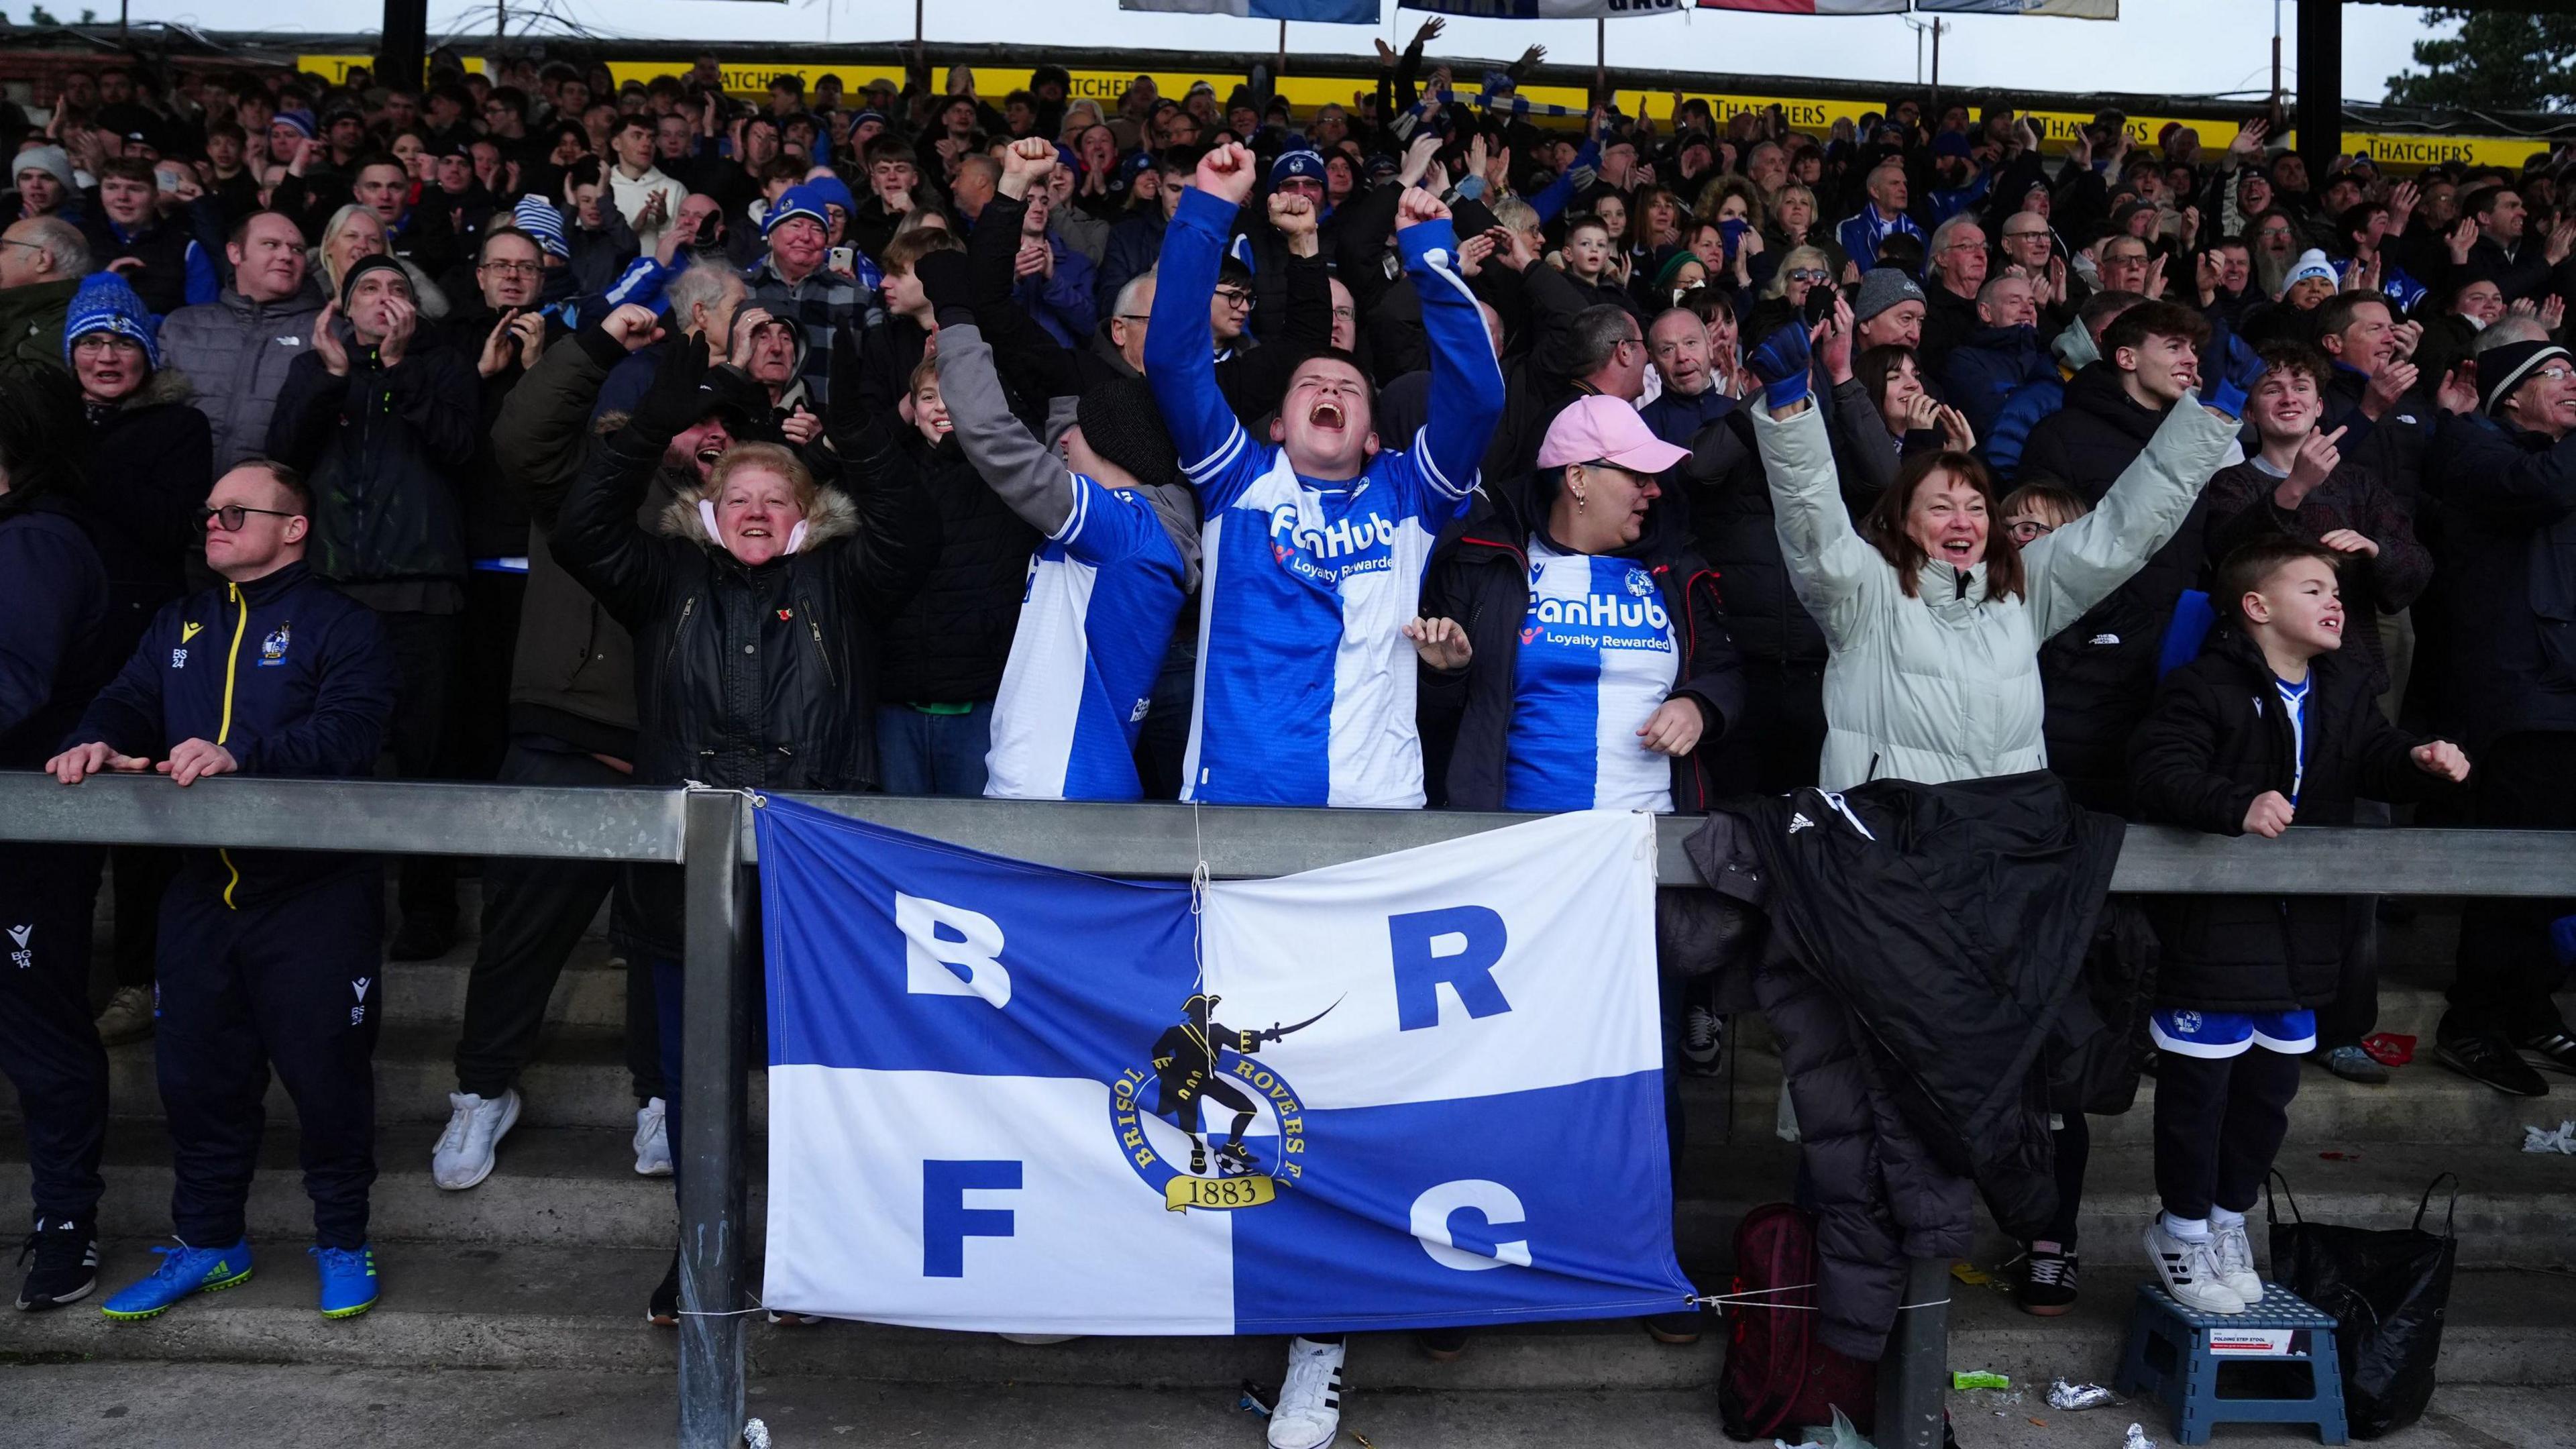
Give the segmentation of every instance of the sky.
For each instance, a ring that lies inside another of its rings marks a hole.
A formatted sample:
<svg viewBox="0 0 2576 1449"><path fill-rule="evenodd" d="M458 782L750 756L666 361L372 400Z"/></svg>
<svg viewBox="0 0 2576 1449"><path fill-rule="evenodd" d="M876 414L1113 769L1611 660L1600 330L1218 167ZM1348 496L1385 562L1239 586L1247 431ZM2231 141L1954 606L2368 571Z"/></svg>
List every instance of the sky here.
<svg viewBox="0 0 2576 1449"><path fill-rule="evenodd" d="M2169 94L2261 92L2269 88L2273 8L2259 0L2125 0L2119 22L1972 16L1951 17L1942 40L1941 80L1956 85ZM1913 82L1929 54L1904 16L1821 18L1704 11L1608 22L1609 65L1901 82ZM1270 54L1278 43L1275 23L1208 16L1120 13L1114 0L932 0L925 6L927 40L1156 49ZM542 0L545 5L600 35L638 38L727 37L722 49L742 50L764 41L904 41L912 35L914 0ZM131 16L230 31L341 31L356 25L372 30L378 10L363 0L131 0ZM2382 100L2387 77L2409 66L2412 42L2429 34L2417 10L2387 5L2345 5L2344 98ZM1551 62L1591 63L1595 29L1590 21L1516 22L1451 19L1435 50L1450 57L1508 58L1530 43L1547 45ZM1408 38L1423 17L1389 2L1381 27L1292 24L1289 52L1370 55L1375 37ZM430 0L431 30L490 34L493 4ZM2295 90L2295 3L2283 4L2285 84Z"/></svg>

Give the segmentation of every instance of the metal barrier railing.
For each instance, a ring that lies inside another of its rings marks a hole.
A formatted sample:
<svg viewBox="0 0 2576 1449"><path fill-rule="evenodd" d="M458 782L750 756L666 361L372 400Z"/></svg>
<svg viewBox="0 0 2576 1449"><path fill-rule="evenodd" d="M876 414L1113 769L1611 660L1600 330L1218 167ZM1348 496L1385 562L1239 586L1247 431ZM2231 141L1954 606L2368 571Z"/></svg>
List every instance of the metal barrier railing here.
<svg viewBox="0 0 2576 1449"><path fill-rule="evenodd" d="M746 1273L748 1001L741 968L748 959L745 867L756 861L748 801L740 792L218 777L181 790L159 776L104 776L68 789L41 775L0 773L0 840L565 858L682 865L686 908L684 1082L681 1207L680 1443L686 1449L730 1449L745 1423L745 1334L741 1315ZM795 795L814 807L988 852L1109 875L1182 879L1204 858L1217 877L1275 876L1479 833L1530 818L1517 815ZM2112 884L2118 892L2576 896L2576 832L2294 829L2278 840L2216 838L2174 828L2131 827ZM1947 1315L1925 1309L1905 1315L1882 1372L1880 1443L1890 1449L1930 1449L1941 1442ZM1698 822L1678 817L1660 822L1658 878L1667 887L1699 884L1680 846ZM1946 1298L1946 1262L1915 1262L1906 1302Z"/></svg>

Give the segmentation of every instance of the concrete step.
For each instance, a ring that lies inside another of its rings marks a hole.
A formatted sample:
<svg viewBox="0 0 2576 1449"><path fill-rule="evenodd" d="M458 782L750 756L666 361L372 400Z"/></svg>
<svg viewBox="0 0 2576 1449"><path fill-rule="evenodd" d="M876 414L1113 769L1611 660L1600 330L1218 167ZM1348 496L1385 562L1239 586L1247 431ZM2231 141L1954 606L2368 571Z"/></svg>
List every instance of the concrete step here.
<svg viewBox="0 0 2576 1449"><path fill-rule="evenodd" d="M2524 1124L2555 1124L2576 1114L2576 1079L2543 1072L2552 1094L2536 1100L2509 1096L2457 1074L2433 1061L2429 1030L2412 1065L2397 1069L2391 1083L2371 1087L2344 1081L2311 1062L2302 1067L2300 1093L2290 1110L2293 1131L2326 1147L2398 1143L2454 1143L2519 1147ZM1691 1135L1706 1132L1739 1140L1771 1135L1781 1088L1780 1069L1766 1026L1757 1017L1744 1024L1731 1076L1684 1076L1679 1086ZM2155 1083L2151 1075L2142 1080L2136 1102L2127 1113L2089 1119L2097 1153L2107 1147L2146 1149L2151 1145Z"/></svg>
<svg viewBox="0 0 2576 1449"><path fill-rule="evenodd" d="M253 1422L275 1443L364 1443L372 1449L450 1449L456 1445L631 1445L668 1442L677 1416L677 1385L668 1374L306 1367L246 1364L45 1363L0 1371L0 1415L45 1429L26 1449L192 1449L232 1442ZM1261 1428L1227 1388L1150 1390L1051 1385L946 1387L878 1384L819 1377L753 1377L745 1406L780 1445L936 1445L940 1449L1128 1449L1176 1444L1250 1449ZM1706 1390L1530 1393L1388 1392L1363 1383L1346 1405L1343 1442L1421 1449L1655 1449L1719 1443L1715 1406ZM2444 1383L2423 1420L2380 1441L2385 1449L2570 1449L2569 1393L2542 1388ZM2161 1411L2147 1406L2062 1415L1992 1391L1951 1394L1948 1407L1965 1442L1979 1449L2107 1449L2132 1419L2170 1443ZM2289 1426L2229 1425L2227 1445L2314 1443Z"/></svg>
<svg viewBox="0 0 2576 1449"><path fill-rule="evenodd" d="M397 1122L381 1131L371 1230L383 1242L647 1249L672 1242L675 1219L671 1182L634 1174L630 1132L520 1125L502 1144L494 1173L472 1190L445 1192L429 1176L437 1125ZM2576 1161L2497 1147L2373 1146L2357 1161L2324 1161L2295 1137L2280 1162L2310 1219L2376 1230L2409 1223L2426 1184L2442 1170L2457 1172L2463 1184L2456 1223L2463 1266L2548 1268L2576 1262ZM1725 1269L1736 1224L1750 1207L1791 1195L1798 1148L1774 1140L1693 1146L1685 1155L1676 1208L1677 1247L1683 1261L1712 1280ZM109 1136L101 1230L110 1237L150 1237L167 1231L172 1176L168 1140L156 1123L121 1122ZM2079 1233L2101 1267L2139 1261L2136 1233L2156 1208L2150 1163L2143 1153L2098 1153L2091 1164ZM293 1128L282 1121L268 1133L247 1209L254 1241L287 1244L309 1239L311 1209L302 1189ZM765 1145L754 1144L748 1229L756 1245L765 1236ZM22 1201L26 1190L23 1145L11 1142L0 1165L0 1202ZM1979 1259L2001 1265L2019 1249L1980 1213Z"/></svg>
<svg viewBox="0 0 2576 1449"><path fill-rule="evenodd" d="M670 1260L667 1250L450 1245L387 1246L378 1253L384 1301L363 1318L332 1324L317 1315L311 1267L293 1250L265 1252L251 1283L185 1302L157 1320L114 1324L82 1305L43 1315L0 1314L0 1357L283 1363L331 1366L668 1373L676 1363L676 1336L641 1323L642 1304ZM1275 1383L1282 1356L1278 1338L1094 1338L1043 1347L1014 1346L994 1336L835 1322L796 1328L768 1324L756 1313L748 1324L755 1379L813 1375L895 1384L1227 1389L1245 1379ZM1369 1391L1518 1392L1705 1390L1721 1362L1722 1323L1691 1347L1659 1346L1628 1321L1510 1327L1480 1333L1462 1361L1433 1365L1404 1334L1354 1336L1348 1378ZM2440 1373L2446 1384L2562 1384L2576 1345L2576 1279L2550 1274L2461 1272L2454 1283ZM2076 1312L2048 1321L2021 1315L2001 1292L1955 1287L1949 1361L2042 1385L2054 1376L2105 1381L2113 1370L2139 1277L2090 1271ZM146 1243L122 1239L105 1245L103 1281L118 1286L150 1270Z"/></svg>
<svg viewBox="0 0 2576 1449"><path fill-rule="evenodd" d="M606 940L585 938L568 959L549 999L545 1020L549 1027L611 1033L622 1032L626 1018L626 968L613 960ZM388 964L383 980L386 1024L394 1027L445 1027L451 1037L463 1019L474 950L470 942L448 957L432 962Z"/></svg>

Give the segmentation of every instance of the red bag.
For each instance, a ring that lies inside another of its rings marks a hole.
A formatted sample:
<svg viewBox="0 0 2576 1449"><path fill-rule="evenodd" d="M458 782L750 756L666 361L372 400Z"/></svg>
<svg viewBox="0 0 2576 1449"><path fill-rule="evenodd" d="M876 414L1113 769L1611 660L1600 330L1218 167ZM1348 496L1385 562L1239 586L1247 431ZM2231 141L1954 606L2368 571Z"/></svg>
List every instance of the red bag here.
<svg viewBox="0 0 2576 1449"><path fill-rule="evenodd" d="M1719 1389L1720 1420L1729 1437L1740 1442L1793 1433L1804 1426L1829 1423L1837 1406L1864 1435L1874 1428L1877 1365L1849 1358L1821 1342L1815 1334L1819 1266L1813 1214L1792 1204L1768 1204L1749 1211L1735 1234L1736 1271L1725 1312L1729 1322L1729 1345Z"/></svg>

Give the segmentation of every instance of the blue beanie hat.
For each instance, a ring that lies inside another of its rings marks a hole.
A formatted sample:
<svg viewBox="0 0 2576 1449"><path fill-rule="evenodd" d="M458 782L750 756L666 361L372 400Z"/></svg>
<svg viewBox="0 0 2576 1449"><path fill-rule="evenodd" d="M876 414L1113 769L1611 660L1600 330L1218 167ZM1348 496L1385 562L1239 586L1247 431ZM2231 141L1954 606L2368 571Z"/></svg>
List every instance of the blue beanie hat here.
<svg viewBox="0 0 2576 1449"><path fill-rule="evenodd" d="M811 182L793 186L784 192L763 218L763 234L764 238L791 217L802 216L811 219L828 232L830 225L825 198Z"/></svg>
<svg viewBox="0 0 2576 1449"><path fill-rule="evenodd" d="M121 276L111 271L85 276L68 306L64 334L64 353L68 364L77 339L90 333L105 332L132 339L141 346L151 367L157 371L163 364L157 343L157 322L135 290Z"/></svg>
<svg viewBox="0 0 2576 1449"><path fill-rule="evenodd" d="M560 257L569 257L569 243L567 230L562 215L551 202L542 196L528 195L520 198L513 208L512 217L515 226L538 244L544 252Z"/></svg>
<svg viewBox="0 0 2576 1449"><path fill-rule="evenodd" d="M312 138L318 134L314 116L310 111L300 108L293 108L273 113L272 124L284 124L295 130L301 137Z"/></svg>
<svg viewBox="0 0 2576 1449"><path fill-rule="evenodd" d="M817 199L826 206L839 206L846 217L854 216L856 208L855 199L846 184L835 175L828 174L802 182L804 188L814 193ZM824 220L828 231L829 221L827 215Z"/></svg>
<svg viewBox="0 0 2576 1449"><path fill-rule="evenodd" d="M1326 179L1324 161L1321 155L1314 150L1301 147L1284 151L1277 156L1271 167L1270 179L1274 188L1290 179L1308 179L1322 186Z"/></svg>

